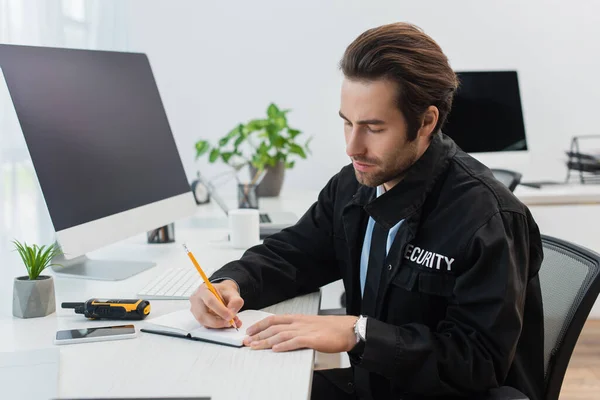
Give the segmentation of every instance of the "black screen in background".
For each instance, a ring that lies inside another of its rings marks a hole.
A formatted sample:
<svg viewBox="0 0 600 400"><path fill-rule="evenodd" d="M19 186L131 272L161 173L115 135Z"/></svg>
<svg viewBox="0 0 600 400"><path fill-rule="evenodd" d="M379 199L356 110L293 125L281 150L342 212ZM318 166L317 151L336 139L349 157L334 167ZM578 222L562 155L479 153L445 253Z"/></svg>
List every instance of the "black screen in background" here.
<svg viewBox="0 0 600 400"><path fill-rule="evenodd" d="M0 62L44 196L55 230L58 231L188 192L190 188L168 122L167 117L147 57L143 54L4 45L0 45Z"/></svg>
<svg viewBox="0 0 600 400"><path fill-rule="evenodd" d="M454 98L452 108L442 132L449 136L467 153L523 150L527 148L518 80L516 71L493 71L491 72L457 72L460 85Z"/></svg>

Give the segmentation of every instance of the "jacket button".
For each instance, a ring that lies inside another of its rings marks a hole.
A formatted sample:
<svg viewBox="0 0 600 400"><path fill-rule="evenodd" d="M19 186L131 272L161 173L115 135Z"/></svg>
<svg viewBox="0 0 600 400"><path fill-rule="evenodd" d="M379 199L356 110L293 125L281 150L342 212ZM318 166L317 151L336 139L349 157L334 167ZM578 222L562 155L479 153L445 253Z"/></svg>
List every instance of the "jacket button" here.
<svg viewBox="0 0 600 400"><path fill-rule="evenodd" d="M388 266L388 270L392 271L390 270L392 270L392 266L390 263Z"/></svg>

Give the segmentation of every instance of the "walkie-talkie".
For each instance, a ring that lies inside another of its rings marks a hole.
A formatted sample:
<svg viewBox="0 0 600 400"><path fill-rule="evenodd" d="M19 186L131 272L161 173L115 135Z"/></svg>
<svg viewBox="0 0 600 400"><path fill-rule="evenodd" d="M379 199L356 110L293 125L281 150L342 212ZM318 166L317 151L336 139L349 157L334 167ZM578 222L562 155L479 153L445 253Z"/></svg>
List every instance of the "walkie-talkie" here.
<svg viewBox="0 0 600 400"><path fill-rule="evenodd" d="M76 314L84 314L85 318L94 319L132 320L142 320L149 314L151 309L149 301L140 299L125 299L117 300L113 299L107 300L95 299L91 299L85 302L66 302L61 305L63 309L74 309Z"/></svg>

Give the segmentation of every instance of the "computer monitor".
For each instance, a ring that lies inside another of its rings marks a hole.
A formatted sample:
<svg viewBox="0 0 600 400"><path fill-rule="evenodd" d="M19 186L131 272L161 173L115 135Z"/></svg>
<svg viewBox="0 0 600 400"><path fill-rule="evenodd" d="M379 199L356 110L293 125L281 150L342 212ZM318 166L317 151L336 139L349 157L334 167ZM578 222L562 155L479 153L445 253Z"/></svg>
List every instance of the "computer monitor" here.
<svg viewBox="0 0 600 400"><path fill-rule="evenodd" d="M196 206L146 54L8 45L1 44L0 49L0 64L58 240L64 254L54 272L77 277L110 280L123 279L153 266L152 262L130 262L87 259L86 253L146 231L157 228L194 213Z"/></svg>
<svg viewBox="0 0 600 400"><path fill-rule="evenodd" d="M517 71L478 71L476 72L457 72L460 84L454 98L452 107L445 125L442 130L455 141L460 148L469 153L484 153L527 150L527 146Z"/></svg>

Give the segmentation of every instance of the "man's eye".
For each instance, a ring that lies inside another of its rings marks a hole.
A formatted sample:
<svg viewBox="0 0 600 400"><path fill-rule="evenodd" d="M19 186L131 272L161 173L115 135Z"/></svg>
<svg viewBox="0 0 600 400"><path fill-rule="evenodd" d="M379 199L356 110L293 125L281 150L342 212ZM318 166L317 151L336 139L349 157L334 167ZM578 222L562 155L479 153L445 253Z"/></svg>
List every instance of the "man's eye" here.
<svg viewBox="0 0 600 400"><path fill-rule="evenodd" d="M370 127L367 128L369 132L375 133L379 133L383 131L385 129L373 129Z"/></svg>

